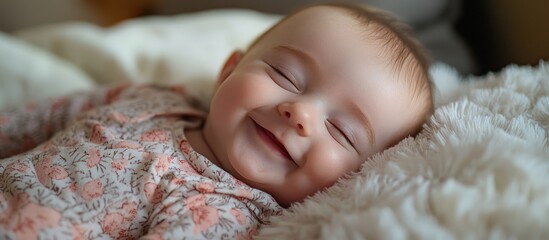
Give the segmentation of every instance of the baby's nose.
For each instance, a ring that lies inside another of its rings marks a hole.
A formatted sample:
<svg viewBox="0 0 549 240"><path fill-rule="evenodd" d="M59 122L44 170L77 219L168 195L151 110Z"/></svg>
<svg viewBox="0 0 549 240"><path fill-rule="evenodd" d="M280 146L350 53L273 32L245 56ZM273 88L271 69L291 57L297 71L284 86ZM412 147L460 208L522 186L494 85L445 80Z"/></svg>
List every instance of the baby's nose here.
<svg viewBox="0 0 549 240"><path fill-rule="evenodd" d="M312 105L302 102L296 102L294 103L284 103L279 106L279 111L282 116L287 119L289 124L294 127L298 134L302 136L310 136L312 132L313 128L313 123L315 116L314 116L316 111Z"/></svg>

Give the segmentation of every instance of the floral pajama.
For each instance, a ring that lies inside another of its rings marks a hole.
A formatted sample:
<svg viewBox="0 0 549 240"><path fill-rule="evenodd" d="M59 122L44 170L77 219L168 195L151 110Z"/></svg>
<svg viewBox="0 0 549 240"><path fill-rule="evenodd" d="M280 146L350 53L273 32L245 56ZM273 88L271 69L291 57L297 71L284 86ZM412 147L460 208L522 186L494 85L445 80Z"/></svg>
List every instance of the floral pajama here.
<svg viewBox="0 0 549 240"><path fill-rule="evenodd" d="M250 187L236 179L192 149L184 134L184 128L199 128L206 114L194 107L192 98L181 88L138 85L122 85L111 88L104 88L92 93L76 95L51 102L29 105L23 109L8 110L0 113L0 239L129 239L141 238L149 239L248 239L260 223L265 223L269 216L280 213L281 208L271 196L264 192Z"/></svg>

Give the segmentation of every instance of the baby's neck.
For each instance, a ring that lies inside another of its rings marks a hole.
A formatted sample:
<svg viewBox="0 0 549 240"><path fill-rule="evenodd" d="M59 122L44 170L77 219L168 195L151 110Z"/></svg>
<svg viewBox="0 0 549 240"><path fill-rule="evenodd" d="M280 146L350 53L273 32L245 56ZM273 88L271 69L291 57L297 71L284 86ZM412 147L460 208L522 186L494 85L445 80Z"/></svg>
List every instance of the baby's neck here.
<svg viewBox="0 0 549 240"><path fill-rule="evenodd" d="M185 134L188 141L191 146L195 151L199 153L205 157L210 161L216 165L221 168L222 167L219 162L216 158L206 140L203 133L203 128L199 128L195 129L189 129L185 130Z"/></svg>

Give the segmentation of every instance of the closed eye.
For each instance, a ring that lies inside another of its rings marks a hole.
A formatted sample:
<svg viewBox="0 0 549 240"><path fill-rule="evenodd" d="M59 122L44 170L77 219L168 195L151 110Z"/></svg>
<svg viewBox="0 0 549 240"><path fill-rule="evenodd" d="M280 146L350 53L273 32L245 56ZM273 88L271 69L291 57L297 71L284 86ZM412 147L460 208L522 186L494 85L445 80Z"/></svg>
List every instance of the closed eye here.
<svg viewBox="0 0 549 240"><path fill-rule="evenodd" d="M298 93L301 92L300 89L296 83L292 74L282 69L268 63L267 64L275 73L278 77L279 78L275 77L275 82L283 88L284 88L292 92ZM284 81L279 80L280 76Z"/></svg>
<svg viewBox="0 0 549 240"><path fill-rule="evenodd" d="M350 146L352 148L358 153L358 151L355 145L351 139L349 135L349 134L342 130L342 128L335 124L330 121L327 121L327 124L329 124L328 129L332 137L338 142L342 145L346 146Z"/></svg>

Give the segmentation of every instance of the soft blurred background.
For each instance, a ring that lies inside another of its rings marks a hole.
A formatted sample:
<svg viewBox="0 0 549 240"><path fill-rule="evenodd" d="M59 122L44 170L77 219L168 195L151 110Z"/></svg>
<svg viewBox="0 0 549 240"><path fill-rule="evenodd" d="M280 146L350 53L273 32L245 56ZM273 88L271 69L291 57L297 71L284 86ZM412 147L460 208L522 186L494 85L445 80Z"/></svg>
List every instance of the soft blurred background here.
<svg viewBox="0 0 549 240"><path fill-rule="evenodd" d="M491 71L496 71L509 64L534 65L542 59L549 59L549 0L477 0L356 0L352 2L364 2L393 12L413 26L419 38L428 48L436 59L447 63L457 68L461 73L481 75ZM171 15L206 10L216 8L247 8L270 13L285 14L303 5L323 1L305 0L232 0L206 0L200 1L180 0L18 0L0 0L0 31L9 33L24 29L47 24L69 21L87 21L103 26L111 26L127 19L151 15Z"/></svg>

